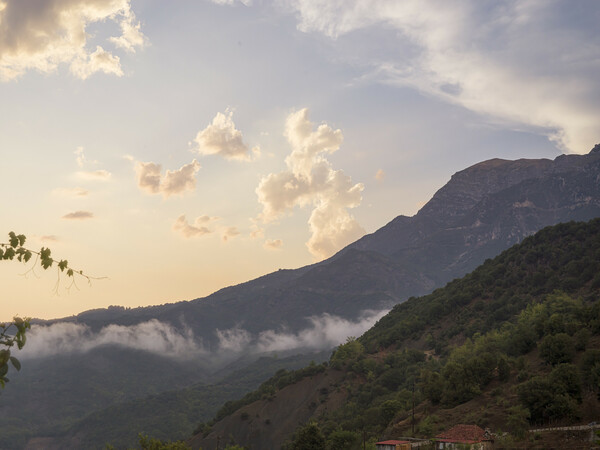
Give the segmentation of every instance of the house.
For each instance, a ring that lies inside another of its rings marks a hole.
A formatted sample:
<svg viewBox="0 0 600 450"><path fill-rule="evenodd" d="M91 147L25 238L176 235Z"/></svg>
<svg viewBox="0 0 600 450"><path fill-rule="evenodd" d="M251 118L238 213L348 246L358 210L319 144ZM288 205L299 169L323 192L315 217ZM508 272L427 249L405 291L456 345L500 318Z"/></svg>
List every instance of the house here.
<svg viewBox="0 0 600 450"><path fill-rule="evenodd" d="M493 444L492 434L488 430L484 430L478 426L474 425L468 425L460 424L436 436L435 440L436 446L436 450L455 449L485 450L491 449Z"/></svg>
<svg viewBox="0 0 600 450"><path fill-rule="evenodd" d="M375 443L377 450L411 450L411 445L409 441L387 440L388 441L383 441Z"/></svg>

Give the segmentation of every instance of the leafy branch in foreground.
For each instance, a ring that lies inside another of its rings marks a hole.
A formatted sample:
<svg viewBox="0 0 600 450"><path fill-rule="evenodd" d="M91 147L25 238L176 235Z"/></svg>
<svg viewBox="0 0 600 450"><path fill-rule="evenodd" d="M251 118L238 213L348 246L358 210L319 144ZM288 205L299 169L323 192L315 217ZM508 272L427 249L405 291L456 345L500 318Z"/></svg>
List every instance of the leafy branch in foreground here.
<svg viewBox="0 0 600 450"><path fill-rule="evenodd" d="M77 287L75 283L75 276L80 276L86 279L90 285L93 279L101 279L84 274L82 270L76 270L70 267L67 260L56 260L52 258L50 249L43 247L38 251L31 250L25 247L26 236L22 234L18 235L11 231L8 235L8 242L0 242L0 260L16 260L27 264L35 254L35 260L32 266L26 273L33 272L38 263L45 270L52 268L56 262L57 272L57 281L54 290L58 294L61 273L65 273L72 281L67 290L73 286ZM5 376L8 372L10 362L16 370L20 370L21 365L17 358L11 355L10 348L16 345L21 350L26 343L26 330L30 329L30 318L14 317L11 323L0 323L0 369L0 387L4 387L9 379Z"/></svg>
<svg viewBox="0 0 600 450"><path fill-rule="evenodd" d="M29 318L14 317L12 323L0 323L0 347L4 347L0 352L0 385L2 389L9 380L6 376L9 368L9 361L15 369L20 370L21 366L19 360L15 357L11 355L10 348L16 344L19 349L22 349L26 341L26 330L30 328ZM16 333L14 335L9 333L12 328L16 329Z"/></svg>

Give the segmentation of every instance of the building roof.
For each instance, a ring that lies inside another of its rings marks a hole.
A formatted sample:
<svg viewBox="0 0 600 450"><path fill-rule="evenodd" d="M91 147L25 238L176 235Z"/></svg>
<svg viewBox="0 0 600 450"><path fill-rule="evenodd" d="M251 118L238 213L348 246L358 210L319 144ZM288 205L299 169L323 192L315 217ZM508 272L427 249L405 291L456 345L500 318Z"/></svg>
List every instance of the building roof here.
<svg viewBox="0 0 600 450"><path fill-rule="evenodd" d="M445 441L446 442L452 442L473 443L482 441L484 439L485 431L477 425L468 425L460 424L436 436L436 439Z"/></svg>
<svg viewBox="0 0 600 450"><path fill-rule="evenodd" d="M388 440L386 441L376 442L375 445L388 445L405 444L410 442L408 441L392 440Z"/></svg>

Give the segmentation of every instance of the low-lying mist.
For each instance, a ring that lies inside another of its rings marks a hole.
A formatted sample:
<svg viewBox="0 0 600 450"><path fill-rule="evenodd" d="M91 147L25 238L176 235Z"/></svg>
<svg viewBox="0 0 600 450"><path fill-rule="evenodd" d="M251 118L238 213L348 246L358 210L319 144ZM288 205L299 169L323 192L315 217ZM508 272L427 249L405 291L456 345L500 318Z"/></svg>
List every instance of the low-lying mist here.
<svg viewBox="0 0 600 450"><path fill-rule="evenodd" d="M360 336L389 310L379 311L368 310L363 312L355 321L328 314L308 318L310 326L297 332L284 329L278 330L269 329L254 335L240 326L224 330L216 329L215 334L217 342L211 349L188 327L176 327L156 319L130 326L111 324L104 327L97 332L92 331L87 325L67 322L62 322L49 325L33 325L27 337L27 345L20 351L16 352L19 358L26 359L49 357L57 355L82 354L99 347L112 345L128 349L146 351L165 357L177 359L198 359L214 365L219 365L233 360L242 355L255 355L277 352L288 352L297 349L316 351L330 349L342 343L350 336Z"/></svg>

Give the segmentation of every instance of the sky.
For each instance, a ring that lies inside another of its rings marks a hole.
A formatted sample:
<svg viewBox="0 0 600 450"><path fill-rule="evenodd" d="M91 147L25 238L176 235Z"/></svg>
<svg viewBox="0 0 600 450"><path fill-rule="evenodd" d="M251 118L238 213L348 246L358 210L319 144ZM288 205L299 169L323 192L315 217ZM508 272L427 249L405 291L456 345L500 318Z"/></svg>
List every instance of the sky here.
<svg viewBox="0 0 600 450"><path fill-rule="evenodd" d="M0 0L0 237L12 231L26 235L29 248L51 247L53 256L101 280L76 279L75 285L57 273L6 260L0 264L0 280L3 321L16 314L51 319L111 305L133 307L194 299L282 268L297 268L326 258L366 233L372 233L398 215L414 215L454 173L485 159L554 158L562 153L587 153L600 139L600 3L596 0L456 0Z"/></svg>

